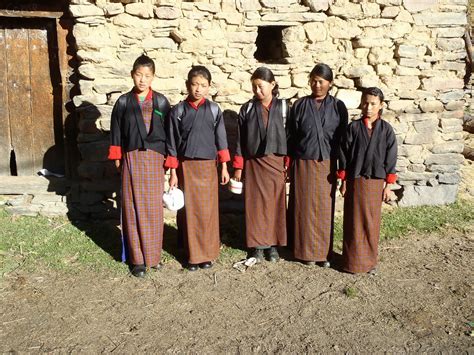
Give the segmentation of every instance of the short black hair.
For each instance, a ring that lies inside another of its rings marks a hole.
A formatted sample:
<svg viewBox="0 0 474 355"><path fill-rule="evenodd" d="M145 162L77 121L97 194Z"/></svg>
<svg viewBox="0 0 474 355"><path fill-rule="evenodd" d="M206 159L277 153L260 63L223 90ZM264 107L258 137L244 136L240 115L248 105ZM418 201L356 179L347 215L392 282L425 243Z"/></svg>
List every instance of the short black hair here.
<svg viewBox="0 0 474 355"><path fill-rule="evenodd" d="M197 66L192 66L191 70L188 73L187 80L188 84L192 79L193 78L197 76L201 76L208 80L209 84L210 84L212 79L210 71L204 66L200 65L195 65Z"/></svg>
<svg viewBox="0 0 474 355"><path fill-rule="evenodd" d="M380 102L384 102L384 95L382 91L382 90L377 87L368 87L370 88L365 88L363 91L363 97L368 96L366 95L377 96L380 100Z"/></svg>
<svg viewBox="0 0 474 355"><path fill-rule="evenodd" d="M333 80L333 74L332 70L328 65L323 63L318 63L312 70L309 76L311 78L315 77L313 76L318 76L328 81L332 82Z"/></svg>
<svg viewBox="0 0 474 355"><path fill-rule="evenodd" d="M132 72L133 74L138 68L143 67L147 67L151 69L154 75L155 71L155 64L153 60L149 57L143 54L136 59L133 65Z"/></svg>
<svg viewBox="0 0 474 355"><path fill-rule="evenodd" d="M258 79L263 80L270 83L275 81L275 85L272 91L272 93L275 97L279 95L279 88L278 84L277 84L273 73L269 68L265 67L258 67L254 72L251 77L251 81Z"/></svg>

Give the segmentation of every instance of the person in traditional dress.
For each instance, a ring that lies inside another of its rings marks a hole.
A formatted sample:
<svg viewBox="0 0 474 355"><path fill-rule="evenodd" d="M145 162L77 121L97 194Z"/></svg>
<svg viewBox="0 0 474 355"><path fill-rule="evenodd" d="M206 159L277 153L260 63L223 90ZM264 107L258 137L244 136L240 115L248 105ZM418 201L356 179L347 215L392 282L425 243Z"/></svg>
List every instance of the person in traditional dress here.
<svg viewBox="0 0 474 355"><path fill-rule="evenodd" d="M348 113L345 104L329 94L333 79L333 72L327 64L317 64L312 70L309 77L309 82L312 94L299 99L293 104L288 121L288 153L292 160L289 211L289 230L295 258L309 265L317 264L324 267L330 267L333 245L333 235L335 196L337 185L336 173L341 137L347 127Z"/></svg>
<svg viewBox="0 0 474 355"><path fill-rule="evenodd" d="M142 55L134 62L131 74L135 87L129 92L120 96L114 106L111 117L111 144L109 151L108 158L114 161L117 168L121 170L121 224L123 248L122 259L129 262L132 275L139 277L144 277L148 267L158 269L162 267L161 260L163 237L163 213L162 198L164 187L164 156L166 152L166 135L164 125L164 120L171 106L165 96L150 89L155 73L155 64L149 57Z"/></svg>
<svg viewBox="0 0 474 355"><path fill-rule="evenodd" d="M273 263L279 260L278 246L286 246L287 241L286 222L286 172L285 159L287 152L287 146L285 126L286 119L289 115L289 108L286 100L278 98L278 85L271 70L265 67L259 67L251 77L251 81L254 97L241 107L238 118L238 127L237 146L233 163L235 180L241 181L243 171L246 231L246 245L253 250L252 256L260 262L265 258Z"/></svg>
<svg viewBox="0 0 474 355"><path fill-rule="evenodd" d="M228 184L229 176L227 165L230 157L222 112L217 104L207 99L211 83L211 74L205 66L195 66L189 71L186 83L188 94L187 98L173 107L166 120L167 142L167 158L165 164L170 170L169 184L171 189L178 186L183 190L184 194L185 207L179 211L177 216L178 232L183 238L188 258L188 270L195 271L200 268L205 269L212 267L212 262L218 257L220 249L218 196L218 181L223 185ZM221 164L220 178L218 180L217 161Z"/></svg>
<svg viewBox="0 0 474 355"><path fill-rule="evenodd" d="M396 181L397 141L393 128L388 122L382 119L382 111L384 103L384 94L379 88L373 87L364 90L361 101L362 117L350 123L344 136L341 150L340 169L337 174L343 181L341 188L341 193L344 197L343 246L343 259L342 270L352 273L376 273L381 219L381 203L390 199L391 189L390 185Z"/></svg>

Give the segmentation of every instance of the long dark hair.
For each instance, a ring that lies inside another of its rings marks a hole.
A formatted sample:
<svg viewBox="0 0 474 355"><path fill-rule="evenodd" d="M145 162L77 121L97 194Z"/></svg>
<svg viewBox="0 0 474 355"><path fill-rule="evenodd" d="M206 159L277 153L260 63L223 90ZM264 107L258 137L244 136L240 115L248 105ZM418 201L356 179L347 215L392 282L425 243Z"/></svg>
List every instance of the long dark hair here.
<svg viewBox="0 0 474 355"><path fill-rule="evenodd" d="M332 70L328 65L323 63L320 63L315 66L314 67L310 73L309 78L313 78L314 76L318 76L328 81L332 82L333 80L333 74Z"/></svg>
<svg viewBox="0 0 474 355"><path fill-rule="evenodd" d="M187 83L190 83L192 79L193 78L197 76L201 76L207 79L208 83L211 84L212 79L210 71L204 66L200 65L196 65L198 66L193 66L189 72L188 73L187 79Z"/></svg>
<svg viewBox="0 0 474 355"><path fill-rule="evenodd" d="M258 79L263 80L270 83L275 82L275 86L272 90L272 95L276 97L278 97L279 93L279 89L278 82L277 84L273 73L269 68L265 67L258 67L254 72L251 77L251 81Z"/></svg>

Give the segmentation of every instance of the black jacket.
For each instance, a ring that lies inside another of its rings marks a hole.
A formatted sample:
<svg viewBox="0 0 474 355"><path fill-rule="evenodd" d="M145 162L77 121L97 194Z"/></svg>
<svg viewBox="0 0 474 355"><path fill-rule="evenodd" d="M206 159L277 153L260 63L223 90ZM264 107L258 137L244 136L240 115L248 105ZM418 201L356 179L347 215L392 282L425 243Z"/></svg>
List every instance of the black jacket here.
<svg viewBox="0 0 474 355"><path fill-rule="evenodd" d="M269 111L269 120L266 128L262 118L262 103L258 100L251 100L241 107L238 118L238 134L236 152L236 156L243 156L245 159L264 156L272 154L283 155L287 155L287 143L285 127L282 111L282 99L273 98L272 104ZM289 106L286 104L286 117L289 117ZM252 105L249 110L250 103Z"/></svg>
<svg viewBox="0 0 474 355"><path fill-rule="evenodd" d="M166 120L167 144L167 154L172 157L194 159L204 159L211 160L216 159L218 151L227 150L228 146L226 132L222 112L216 103L206 100L196 111L187 101L183 101L174 106L170 112ZM215 105L212 110L211 105ZM213 110L217 114L213 114Z"/></svg>
<svg viewBox="0 0 474 355"><path fill-rule="evenodd" d="M338 159L341 137L347 127L348 117L348 112L343 102L329 95L322 102L319 110L317 110L314 96L307 96L298 100L293 104L287 126L288 138L288 155L295 159L316 160Z"/></svg>
<svg viewBox="0 0 474 355"><path fill-rule="evenodd" d="M388 174L395 174L395 170L397 159L397 143L395 134L391 125L387 122L381 119L376 120L371 137L369 137L368 130L363 121L363 118L350 123L342 141L340 163L339 169L346 170L347 178L357 178L363 176L369 178L376 178L385 179Z"/></svg>
<svg viewBox="0 0 474 355"><path fill-rule="evenodd" d="M116 102L113 109L111 119L111 145L121 147L124 152L145 148L150 149L165 155L166 153L166 135L164 127L164 121L170 109L170 104L164 95L154 91L152 92L153 102L153 112L150 130L147 134L145 125L142 114L136 95L133 90L120 96Z"/></svg>

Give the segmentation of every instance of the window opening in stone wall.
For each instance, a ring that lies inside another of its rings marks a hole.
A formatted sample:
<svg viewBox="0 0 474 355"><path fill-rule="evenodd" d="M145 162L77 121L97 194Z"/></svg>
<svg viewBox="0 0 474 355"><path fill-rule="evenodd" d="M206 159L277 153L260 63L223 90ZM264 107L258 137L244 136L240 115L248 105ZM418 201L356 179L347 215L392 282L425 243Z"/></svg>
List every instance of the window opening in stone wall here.
<svg viewBox="0 0 474 355"><path fill-rule="evenodd" d="M282 38L282 31L287 27L283 26L262 26L258 28L258 33L256 41L256 45L257 49L254 54L254 58L258 61L264 63L284 63L283 47Z"/></svg>

